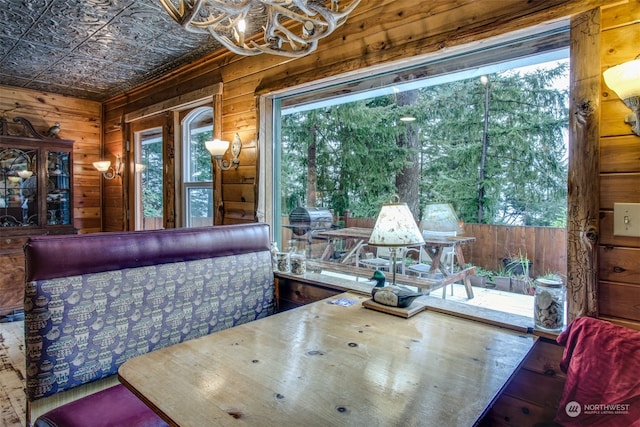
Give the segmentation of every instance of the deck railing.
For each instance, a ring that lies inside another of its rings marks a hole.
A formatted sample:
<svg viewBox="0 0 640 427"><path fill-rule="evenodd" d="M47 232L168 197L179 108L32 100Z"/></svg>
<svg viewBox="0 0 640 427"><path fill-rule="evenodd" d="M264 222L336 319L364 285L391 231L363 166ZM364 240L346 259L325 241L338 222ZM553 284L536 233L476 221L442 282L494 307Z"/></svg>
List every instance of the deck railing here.
<svg viewBox="0 0 640 427"><path fill-rule="evenodd" d="M567 233L565 228L545 227L492 225L485 224L464 224L464 235L476 237L474 243L462 246L466 262L487 270L498 272L503 268L503 259L508 257L524 255L532 262L530 274L534 278L543 275L553 273L566 277L567 269ZM340 226L372 228L375 223L375 218L366 218L340 217ZM313 255L322 254L322 242L318 242L314 239ZM293 237L288 229L283 228L282 232L283 242L287 242ZM288 217L282 217L282 224L287 225ZM304 244L305 236L297 242Z"/></svg>

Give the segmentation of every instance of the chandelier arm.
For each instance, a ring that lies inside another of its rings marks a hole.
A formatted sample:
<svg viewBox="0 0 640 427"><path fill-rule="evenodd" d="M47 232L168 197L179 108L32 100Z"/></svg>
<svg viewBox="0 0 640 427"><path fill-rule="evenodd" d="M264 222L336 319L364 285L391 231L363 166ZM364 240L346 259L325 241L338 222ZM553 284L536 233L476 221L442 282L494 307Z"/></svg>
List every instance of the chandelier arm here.
<svg viewBox="0 0 640 427"><path fill-rule="evenodd" d="M190 25L192 29L187 28L188 31L202 33L221 30L227 32L231 30L233 24L227 25L220 24L226 19L232 20L226 13L224 13L207 21L191 22ZM194 26L198 31L192 31Z"/></svg>
<svg viewBox="0 0 640 427"><path fill-rule="evenodd" d="M315 4L311 4L308 6L319 14L324 17L327 22L332 22L334 26L329 30L329 33L333 32L336 28L342 25L346 20L348 16L355 8L359 4L361 0L354 0L354 2L350 4L348 8L347 8L341 12L335 12L320 5Z"/></svg>
<svg viewBox="0 0 640 427"><path fill-rule="evenodd" d="M267 53L282 56L293 58L297 58L303 56L316 50L317 46L317 41L314 40L306 45L304 48L293 51L293 50L276 49L272 48L267 45L255 45L254 47L261 53Z"/></svg>
<svg viewBox="0 0 640 427"><path fill-rule="evenodd" d="M251 0L246 0L242 3L237 5L229 5L220 0L209 0L209 6L220 12L221 14L205 21L192 22L192 25L203 27L210 25L215 25L227 18L232 22L223 28L228 31L240 19L245 19L251 6ZM209 17L211 17L212 13L209 13ZM237 18L233 18L235 15Z"/></svg>
<svg viewBox="0 0 640 427"><path fill-rule="evenodd" d="M285 56L298 56L309 53L316 49L317 45L317 40L326 30L316 32L317 36L299 36L281 24L278 18L281 14L292 20L300 22L304 26L305 22L310 21L318 26L331 27L326 23L317 19L311 19L295 13L280 6L271 5L267 7L269 12L265 30L265 34L264 38L267 43L261 45L254 42L253 45L263 52L276 53ZM269 43L271 39L279 39L278 50L270 46L274 43ZM292 49L281 49L283 42L290 45ZM291 52L295 54L285 55L284 52Z"/></svg>
<svg viewBox="0 0 640 427"><path fill-rule="evenodd" d="M319 40L329 35L346 20L349 12L351 12L360 1L358 0L351 4L344 12L338 13L334 12L323 6L315 4L309 4L309 9L301 7L300 1L293 2L309 15L315 16L317 14L321 16L324 20L302 15L278 5L270 1L265 0L264 3L269 5L269 11L267 27L265 29L265 40L272 38L277 38L292 45L293 51L300 51L304 50L308 53L316 48L310 50L298 48L292 41L294 41L306 47L312 40ZM318 30L312 35L304 36L299 36L282 26L277 18L281 15L303 24L307 21L312 22ZM279 31L287 36L285 38L275 32Z"/></svg>
<svg viewBox="0 0 640 427"><path fill-rule="evenodd" d="M239 46L226 36L219 34L213 29L209 27L208 30L212 37L232 52L240 55L251 56L257 55L263 52L255 48L251 48L247 46ZM253 41L252 45L256 43Z"/></svg>
<svg viewBox="0 0 640 427"><path fill-rule="evenodd" d="M327 26L326 22L320 19L314 17L317 13L311 13L310 10L303 15L278 5L273 5L269 4L268 7L268 11L270 12L273 10L278 15L282 15L294 21L296 21L302 24L307 21L310 21L316 25L321 26ZM331 12L324 8L329 14L331 14ZM272 13L268 13L271 18Z"/></svg>
<svg viewBox="0 0 640 427"><path fill-rule="evenodd" d="M162 5L172 18L180 25L187 30L195 15L197 15L201 7L206 0L195 0L194 4L185 0L180 0L179 4L179 8L176 8L170 0L160 0Z"/></svg>
<svg viewBox="0 0 640 427"><path fill-rule="evenodd" d="M252 0L246 0L242 3L237 5L230 5L218 0L196 0L196 3L192 5L186 0L180 0L179 10L168 0L160 0L162 5L172 18L188 31L196 33L202 33L207 32L207 27L213 25L217 25L229 16L241 15L244 18L249 10ZM202 18L198 21L195 20L203 6L210 6L220 13L218 16L209 12L207 19ZM225 27L226 31L234 24Z"/></svg>
<svg viewBox="0 0 640 427"><path fill-rule="evenodd" d="M170 0L160 0L160 4L161 4L172 19L177 22L180 23L181 18L182 14L173 4ZM180 7L182 8L183 4L182 0L180 3Z"/></svg>
<svg viewBox="0 0 640 427"><path fill-rule="evenodd" d="M278 39L291 44L293 50L299 50L295 42L299 43L303 49L310 41L310 39L306 39L297 35L285 27L278 23L278 19L279 13L276 12L274 15L269 15L265 29L265 34L264 38L268 46L268 41L272 39ZM275 21L275 24L272 22Z"/></svg>

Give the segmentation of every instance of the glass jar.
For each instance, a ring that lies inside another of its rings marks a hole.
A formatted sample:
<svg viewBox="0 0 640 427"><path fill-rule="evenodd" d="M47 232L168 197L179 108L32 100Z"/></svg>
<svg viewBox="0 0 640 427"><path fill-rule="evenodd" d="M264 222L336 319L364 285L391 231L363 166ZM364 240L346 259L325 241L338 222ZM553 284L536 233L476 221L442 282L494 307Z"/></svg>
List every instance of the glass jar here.
<svg viewBox="0 0 640 427"><path fill-rule="evenodd" d="M306 272L306 257L304 253L295 253L291 255L291 273L298 275L304 275Z"/></svg>
<svg viewBox="0 0 640 427"><path fill-rule="evenodd" d="M291 270L291 262L290 253L288 252L278 252L276 255L277 270L281 272L290 272Z"/></svg>
<svg viewBox="0 0 640 427"><path fill-rule="evenodd" d="M539 278L535 282L534 305L534 320L536 328L547 331L559 331L563 329L565 324L566 292L566 286L559 280Z"/></svg>
<svg viewBox="0 0 640 427"><path fill-rule="evenodd" d="M271 254L272 267L275 272L278 268L277 261L277 254L279 251L278 246L276 241L272 241L270 250Z"/></svg>

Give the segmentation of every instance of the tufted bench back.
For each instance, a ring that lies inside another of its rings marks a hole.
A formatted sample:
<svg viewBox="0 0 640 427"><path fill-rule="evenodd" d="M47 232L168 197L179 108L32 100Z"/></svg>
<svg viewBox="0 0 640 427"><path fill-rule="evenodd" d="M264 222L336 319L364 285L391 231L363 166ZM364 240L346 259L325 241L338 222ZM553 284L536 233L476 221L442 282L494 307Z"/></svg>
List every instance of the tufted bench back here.
<svg viewBox="0 0 640 427"><path fill-rule="evenodd" d="M106 233L65 236L45 236L31 238L25 246L26 268L25 308L26 392L31 401L89 382L115 374L119 366L131 357L273 314L275 308L274 283L270 253L269 229L266 224L242 225L120 233Z"/></svg>

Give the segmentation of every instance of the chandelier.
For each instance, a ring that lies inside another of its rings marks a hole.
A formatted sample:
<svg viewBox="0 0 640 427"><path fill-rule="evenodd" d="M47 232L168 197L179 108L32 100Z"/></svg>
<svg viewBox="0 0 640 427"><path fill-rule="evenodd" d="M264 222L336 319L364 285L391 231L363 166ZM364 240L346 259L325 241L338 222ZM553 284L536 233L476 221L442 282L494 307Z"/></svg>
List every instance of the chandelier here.
<svg viewBox="0 0 640 427"><path fill-rule="evenodd" d="M362 0L349 0L344 8L340 5L346 3L336 0L159 0L169 15L187 31L195 33L208 33L229 50L240 55L255 55L263 53L292 57L301 57L315 50L319 40L327 36L346 21L347 17ZM264 33L262 41L244 40L258 32L259 25ZM255 25L255 28L247 28L248 25Z"/></svg>

